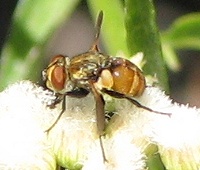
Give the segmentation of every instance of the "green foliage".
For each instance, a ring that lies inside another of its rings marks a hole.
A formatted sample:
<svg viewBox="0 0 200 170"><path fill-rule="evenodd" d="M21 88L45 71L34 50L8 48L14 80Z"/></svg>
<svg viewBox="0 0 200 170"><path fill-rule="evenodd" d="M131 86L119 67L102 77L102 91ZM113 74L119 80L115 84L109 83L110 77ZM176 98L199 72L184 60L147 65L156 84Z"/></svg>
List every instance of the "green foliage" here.
<svg viewBox="0 0 200 170"><path fill-rule="evenodd" d="M144 66L144 70L145 74L148 74L154 76L155 74L158 79L160 86L166 90L168 89L168 83L165 64L162 55L160 40L159 34L156 23L156 18L154 6L153 7L152 1L146 0L141 1L137 0L127 0L125 1L126 7L126 18L125 18L127 33L127 39L128 45L131 55L135 54L138 52L143 52L144 54L144 58L146 61L146 65Z"/></svg>
<svg viewBox="0 0 200 170"><path fill-rule="evenodd" d="M42 64L42 53L43 55L45 45L49 39L55 31L60 25L64 21L68 18L78 4L78 0L69 1L63 0L56 0L58 1L50 0L43 0L45 1L37 0L26 0L22 1L19 1L15 10L12 20L12 24L11 31L7 40L2 50L1 56L0 79L0 89L4 88L9 84L13 83L19 80L25 79L38 80L38 77L41 76Z"/></svg>
<svg viewBox="0 0 200 170"><path fill-rule="evenodd" d="M173 70L179 70L180 66L177 55L176 54L176 50L184 50L182 49L188 50L186 49L195 50L200 50L200 13L190 13L175 20L173 24L166 31L162 33L162 39L163 53L165 57L165 59L169 67Z"/></svg>
<svg viewBox="0 0 200 170"><path fill-rule="evenodd" d="M163 37L167 39L167 40L171 45L173 47L176 49L182 49L184 48L196 50L200 50L200 13L191 13L177 19L166 32L163 33Z"/></svg>

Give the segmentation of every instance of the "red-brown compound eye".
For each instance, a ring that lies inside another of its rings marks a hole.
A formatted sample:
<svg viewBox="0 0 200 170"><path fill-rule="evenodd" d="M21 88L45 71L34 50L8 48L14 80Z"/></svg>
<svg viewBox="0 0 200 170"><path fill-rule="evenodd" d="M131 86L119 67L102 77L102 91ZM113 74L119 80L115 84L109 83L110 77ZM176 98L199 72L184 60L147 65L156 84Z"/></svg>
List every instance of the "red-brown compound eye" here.
<svg viewBox="0 0 200 170"><path fill-rule="evenodd" d="M66 78L65 69L63 66L55 66L55 67L52 71L51 78L51 82L54 88L58 91L60 91L64 89L65 85Z"/></svg>
<svg viewBox="0 0 200 170"><path fill-rule="evenodd" d="M60 92L60 91L64 90L66 82L68 77L66 71L66 67L65 56L60 55L56 55L52 60L47 69L47 78L48 78L46 83L47 87L51 89L56 92Z"/></svg>
<svg viewBox="0 0 200 170"><path fill-rule="evenodd" d="M140 69L135 65L129 61L121 58L116 58L112 61L111 70L111 71L113 79L113 85L112 89L120 93L129 95L134 96L138 96L142 94L146 86L145 79Z"/></svg>

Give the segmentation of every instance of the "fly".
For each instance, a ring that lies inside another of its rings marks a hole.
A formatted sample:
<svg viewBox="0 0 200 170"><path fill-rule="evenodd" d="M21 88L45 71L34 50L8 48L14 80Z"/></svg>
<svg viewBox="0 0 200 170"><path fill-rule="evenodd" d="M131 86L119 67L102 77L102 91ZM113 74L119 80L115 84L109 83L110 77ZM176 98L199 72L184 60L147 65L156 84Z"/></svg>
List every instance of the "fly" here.
<svg viewBox="0 0 200 170"><path fill-rule="evenodd" d="M45 80L47 88L55 92L57 96L57 98L52 106L54 106L58 103L62 101L62 110L59 115L55 121L45 132L49 132L56 124L59 120L62 115L65 111L65 96L81 97L85 97L90 91L93 95L96 103L96 116L97 128L104 161L106 161L106 158L103 147L102 138L105 134L105 126L106 128L105 119L105 102L103 98L103 94L107 94L115 98L123 98L128 100L132 103L138 107L146 110L152 112L164 115L170 116L170 113L164 113L157 111L155 111L141 104L137 101L132 98L142 95L146 87L146 83L145 78L141 70L134 64L128 60L123 58L117 57L111 57L108 55L101 53L98 47L99 38L103 17L103 13L104 12L100 11L97 19L96 28L96 33L94 41L90 49L86 52L73 57L71 59L67 56L60 55L56 55L51 61L47 68L43 72L43 79Z"/></svg>

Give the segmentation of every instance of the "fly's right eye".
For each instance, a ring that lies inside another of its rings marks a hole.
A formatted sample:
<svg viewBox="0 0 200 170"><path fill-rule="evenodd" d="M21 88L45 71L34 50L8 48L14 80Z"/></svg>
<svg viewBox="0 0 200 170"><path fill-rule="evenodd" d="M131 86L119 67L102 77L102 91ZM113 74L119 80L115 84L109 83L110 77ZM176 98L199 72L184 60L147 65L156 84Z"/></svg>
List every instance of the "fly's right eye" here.
<svg viewBox="0 0 200 170"><path fill-rule="evenodd" d="M50 64L49 65L46 70L46 86L50 89L56 92L60 92L60 91L64 90L66 82L68 78L67 72L66 71L66 67L65 56L60 55L56 55L58 56L53 57Z"/></svg>

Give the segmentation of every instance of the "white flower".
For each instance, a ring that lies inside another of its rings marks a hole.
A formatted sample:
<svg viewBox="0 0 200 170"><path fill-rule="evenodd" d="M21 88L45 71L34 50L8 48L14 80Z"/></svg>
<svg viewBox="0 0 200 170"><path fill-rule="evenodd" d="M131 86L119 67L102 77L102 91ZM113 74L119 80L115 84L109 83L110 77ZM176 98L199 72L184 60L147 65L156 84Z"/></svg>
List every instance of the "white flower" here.
<svg viewBox="0 0 200 170"><path fill-rule="evenodd" d="M157 88L153 87L147 87L143 95L135 100L139 102L143 105L157 111L165 113L171 113L171 116L150 112L142 108L139 108L125 99L115 99L115 113L107 125L105 137L102 137L103 145L107 161L103 162L102 152L96 126L95 109L95 101L91 94L83 98L78 98L66 97L66 110L56 125L48 134L44 131L49 128L58 116L62 108L62 103L58 104L53 110L46 106L50 104L55 100L55 96L51 92L33 84L29 81L22 81L9 87L0 94L0 169L55 169L57 164L70 169L81 169L88 170L93 169L118 170L122 169L131 170L141 170L146 168L146 159L149 159L147 153L153 144L158 146L160 155L165 166L169 169L199 169L200 161L199 155L200 137L199 133L200 129L200 118L198 109L192 108L174 103L161 91Z"/></svg>
<svg viewBox="0 0 200 170"><path fill-rule="evenodd" d="M48 141L44 133L42 128L43 124L43 119L42 121L44 111L46 108L42 102L49 100L51 100L47 98L51 98L50 93L35 85L28 81L23 81L18 83L11 86L2 92L0 94L0 137L1 135L0 144L0 169L55 169L56 163L50 147L48 145Z"/></svg>

